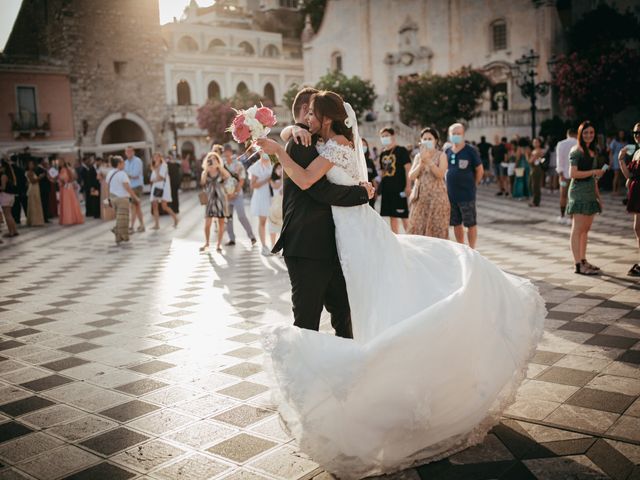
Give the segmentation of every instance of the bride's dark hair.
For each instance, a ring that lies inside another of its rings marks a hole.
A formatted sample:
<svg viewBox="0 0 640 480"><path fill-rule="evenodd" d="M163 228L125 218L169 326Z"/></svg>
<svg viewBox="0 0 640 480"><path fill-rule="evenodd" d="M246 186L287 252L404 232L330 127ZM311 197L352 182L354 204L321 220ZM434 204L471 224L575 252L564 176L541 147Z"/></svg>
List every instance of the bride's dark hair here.
<svg viewBox="0 0 640 480"><path fill-rule="evenodd" d="M331 119L331 128L336 134L345 136L351 142L353 142L353 134L351 129L345 125L345 121L347 114L344 106L344 102L341 96L333 92L324 90L312 95L311 104L314 114L321 123L325 117Z"/></svg>

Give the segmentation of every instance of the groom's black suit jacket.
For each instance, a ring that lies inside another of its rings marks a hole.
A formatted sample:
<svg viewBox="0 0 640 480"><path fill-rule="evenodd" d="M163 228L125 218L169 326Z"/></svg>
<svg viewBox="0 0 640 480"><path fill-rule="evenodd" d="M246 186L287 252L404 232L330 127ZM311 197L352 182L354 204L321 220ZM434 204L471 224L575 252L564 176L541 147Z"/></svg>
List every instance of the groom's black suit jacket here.
<svg viewBox="0 0 640 480"><path fill-rule="evenodd" d="M360 186L344 186L332 184L324 176L307 190L301 190L290 178L286 177L283 186L283 227L279 238L273 249L273 253L283 250L284 257L297 257L317 259L332 259L337 257L337 250L335 238L335 227L331 210L331 205L348 207L368 203L368 197L366 189ZM306 147L289 140L285 150L293 160L305 169L319 154L314 146Z"/></svg>

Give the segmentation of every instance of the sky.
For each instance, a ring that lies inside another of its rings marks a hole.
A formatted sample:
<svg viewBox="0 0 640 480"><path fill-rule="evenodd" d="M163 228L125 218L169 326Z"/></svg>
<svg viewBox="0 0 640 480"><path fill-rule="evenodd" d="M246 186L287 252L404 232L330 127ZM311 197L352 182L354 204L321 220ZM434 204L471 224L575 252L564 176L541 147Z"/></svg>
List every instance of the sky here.
<svg viewBox="0 0 640 480"><path fill-rule="evenodd" d="M11 32L12 27L19 10L22 0L0 0L0 50L4 50L5 45ZM189 4L190 0L158 0L159 4L160 18L160 24L164 24L172 21L174 16L180 19L185 7ZM214 0L197 0L200 6L208 6L214 3Z"/></svg>

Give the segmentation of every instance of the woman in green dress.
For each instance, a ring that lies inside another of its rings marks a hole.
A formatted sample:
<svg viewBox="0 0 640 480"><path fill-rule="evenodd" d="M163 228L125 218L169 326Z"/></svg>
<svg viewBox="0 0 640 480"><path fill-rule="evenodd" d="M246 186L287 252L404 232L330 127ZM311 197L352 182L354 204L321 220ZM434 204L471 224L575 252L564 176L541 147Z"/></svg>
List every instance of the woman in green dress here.
<svg viewBox="0 0 640 480"><path fill-rule="evenodd" d="M600 269L586 261L586 252L588 240L588 234L592 225L594 215L602 211L600 192L596 181L604 174L608 165L598 169L598 163L595 138L596 134L593 124L585 120L578 129L578 143L571 151L569 157L570 164L569 175L571 179L568 194L567 214L572 216L572 228L570 238L570 243L575 265L575 273L585 275L595 275L600 273Z"/></svg>
<svg viewBox="0 0 640 480"><path fill-rule="evenodd" d="M516 161L515 168L515 179L512 194L512 198L519 200L523 200L529 197L529 176L530 170L529 166L530 148L530 144L528 138L523 138L518 141L518 147L515 156Z"/></svg>

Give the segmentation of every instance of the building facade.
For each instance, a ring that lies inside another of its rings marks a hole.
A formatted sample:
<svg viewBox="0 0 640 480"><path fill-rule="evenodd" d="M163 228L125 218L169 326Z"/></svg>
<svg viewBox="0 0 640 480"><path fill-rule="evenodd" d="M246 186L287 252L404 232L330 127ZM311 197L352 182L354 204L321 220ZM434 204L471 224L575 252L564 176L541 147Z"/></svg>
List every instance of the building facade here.
<svg viewBox="0 0 640 480"><path fill-rule="evenodd" d="M215 140L208 137L207 131L199 128L196 119L197 109L211 99L228 98L241 91L255 92L267 98L275 105L278 118L284 122L290 121L290 113L282 106L282 96L293 83L301 84L303 80L302 44L298 37L302 21L296 1L275 0L258 2L247 0L221 1L210 7L202 8L193 0L181 19L162 26L162 34L167 51L164 69L167 111L172 117L171 127L164 133L167 143L175 145L181 153L192 152L199 158Z"/></svg>
<svg viewBox="0 0 640 480"><path fill-rule="evenodd" d="M167 120L164 98L164 49L160 32L158 4L156 0L106 0L98 2L87 2L83 0L24 0L1 59L0 64L5 71L36 66L40 68L57 68L67 73L75 139L74 145L77 155L93 152L100 155L121 151L128 144L132 144L147 158L152 150L161 149L162 129ZM52 115L51 126L57 123Z"/></svg>
<svg viewBox="0 0 640 480"><path fill-rule="evenodd" d="M41 67L34 65L12 65L0 64L0 152L8 154L23 153L27 149L30 154L44 156L55 153L73 154L75 150L75 140L69 75L65 69L56 67Z"/></svg>
<svg viewBox="0 0 640 480"><path fill-rule="evenodd" d="M511 68L519 57L533 49L539 54L537 81L550 80L546 62L557 50L560 40L561 24L555 1L535 0L328 0L324 19L317 33L313 34L305 30L304 57L306 83L313 83L329 70L340 69L348 76L357 75L373 81L378 95L375 108L380 122L363 126L365 135L374 135L379 124L394 123L409 137L416 134L400 126L397 85L400 78L424 73L445 74L467 66L479 69L488 75L495 86L484 98L480 116L470 122L469 138L478 139L482 134L492 139L494 135L530 135L530 102L521 93L511 73ZM552 96L544 96L538 100L538 122L551 116Z"/></svg>

